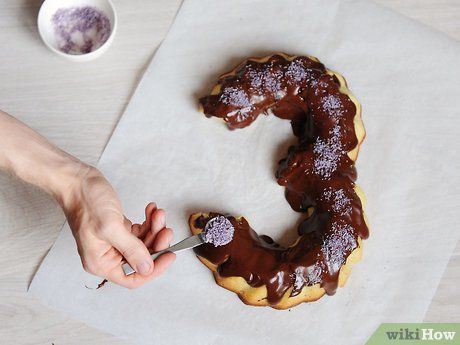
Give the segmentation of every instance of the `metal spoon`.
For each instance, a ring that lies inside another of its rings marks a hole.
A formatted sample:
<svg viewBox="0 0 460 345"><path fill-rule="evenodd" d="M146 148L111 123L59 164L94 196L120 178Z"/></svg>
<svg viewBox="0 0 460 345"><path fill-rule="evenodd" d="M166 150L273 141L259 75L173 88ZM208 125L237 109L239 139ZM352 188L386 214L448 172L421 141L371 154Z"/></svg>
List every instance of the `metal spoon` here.
<svg viewBox="0 0 460 345"><path fill-rule="evenodd" d="M158 252L152 254L151 257L154 260L164 253L169 252L176 252L195 247L205 243L205 230L197 235L191 236L185 239L170 247ZM136 272L128 263L124 263L122 266L124 272L127 276Z"/></svg>

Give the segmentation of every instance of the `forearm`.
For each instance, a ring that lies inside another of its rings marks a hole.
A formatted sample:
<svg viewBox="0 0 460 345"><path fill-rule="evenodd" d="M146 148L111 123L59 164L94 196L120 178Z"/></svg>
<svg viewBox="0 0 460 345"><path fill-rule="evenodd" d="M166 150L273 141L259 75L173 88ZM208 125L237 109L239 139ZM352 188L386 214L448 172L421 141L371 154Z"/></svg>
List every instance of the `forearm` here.
<svg viewBox="0 0 460 345"><path fill-rule="evenodd" d="M26 125L7 114L0 111L0 169L4 170L18 177L23 180L40 188L55 197L58 202L63 206L67 201L66 191L72 189L82 175L88 170L88 166L72 156L59 149Z"/></svg>

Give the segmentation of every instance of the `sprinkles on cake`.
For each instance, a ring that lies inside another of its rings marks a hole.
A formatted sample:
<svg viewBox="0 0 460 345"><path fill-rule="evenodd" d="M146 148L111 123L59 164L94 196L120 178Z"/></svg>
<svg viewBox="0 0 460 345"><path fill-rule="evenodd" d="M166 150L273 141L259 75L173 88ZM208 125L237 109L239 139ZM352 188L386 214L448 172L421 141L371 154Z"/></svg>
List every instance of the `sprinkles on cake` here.
<svg viewBox="0 0 460 345"><path fill-rule="evenodd" d="M227 87L226 89L225 87L221 96L221 101L225 104L237 107L241 107L242 108L247 107L251 107L251 104L247 95L244 90L238 88L232 87Z"/></svg>
<svg viewBox="0 0 460 345"><path fill-rule="evenodd" d="M340 99L337 95L330 94L325 96L320 99L322 103L322 110L327 113L332 117L336 119L340 118L343 114L343 106Z"/></svg>
<svg viewBox="0 0 460 345"><path fill-rule="evenodd" d="M208 221L205 228L205 242L210 243L217 247L218 246L222 246L228 244L233 238L234 228L230 221L226 217L222 216L218 216Z"/></svg>
<svg viewBox="0 0 460 345"><path fill-rule="evenodd" d="M345 192L342 188L337 190L333 190L332 188L329 188L324 191L323 196L325 201L332 201L332 210L342 216L350 214L352 212L351 199L346 196Z"/></svg>
<svg viewBox="0 0 460 345"><path fill-rule="evenodd" d="M337 271L345 262L346 258L345 253L352 251L353 249L357 247L357 242L353 234L354 228L349 224L334 222L332 224L330 233L328 234L323 242L321 249L326 259L326 265L329 271Z"/></svg>
<svg viewBox="0 0 460 345"><path fill-rule="evenodd" d="M294 60L289 64L287 68L286 75L287 76L293 81L290 82L299 82L304 80L307 79L308 75L307 71L301 62L297 60Z"/></svg>
<svg viewBox="0 0 460 345"><path fill-rule="evenodd" d="M223 119L231 129L247 127L261 115L268 114L291 121L293 132L298 139L298 143L289 147L286 158L279 161L276 176L278 184L285 187L286 199L293 210L306 213L306 217L298 226L299 239L288 247L279 246L272 240L267 242L265 236L258 236L243 217L228 217L236 229L233 240L228 246L217 249L211 246L197 247L196 252L216 266L212 269L219 285L233 277L243 277L247 284L247 288L243 283L229 290L236 292L245 303L253 305L267 305L282 309L304 302L316 300L325 293L332 296L350 272L341 268L345 265L349 266L359 259L359 240L368 238L368 231L362 207L362 198L355 184L357 175L354 163L365 134L360 117L360 105L350 93L342 75L327 69L317 58L279 53L265 57L247 59L233 70L222 75L212 93L199 100L205 115ZM204 229L203 218L210 220L214 215L195 214L198 218L191 218L191 228ZM266 297L261 300L258 288L264 284L266 288ZM235 88L242 91L235 96L225 88ZM237 99L229 106L229 101L233 96ZM348 262L354 252L353 259Z"/></svg>

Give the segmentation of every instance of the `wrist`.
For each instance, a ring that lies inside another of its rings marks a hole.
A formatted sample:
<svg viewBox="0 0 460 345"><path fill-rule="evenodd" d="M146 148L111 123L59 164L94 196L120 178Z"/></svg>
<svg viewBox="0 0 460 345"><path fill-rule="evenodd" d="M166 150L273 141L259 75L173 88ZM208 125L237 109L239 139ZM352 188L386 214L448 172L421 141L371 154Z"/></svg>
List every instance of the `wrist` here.
<svg viewBox="0 0 460 345"><path fill-rule="evenodd" d="M69 158L57 164L54 171L48 176L48 180L46 184L49 188L49 192L61 206L66 213L72 206L81 194L81 190L85 179L89 172L94 168L72 157L67 157Z"/></svg>

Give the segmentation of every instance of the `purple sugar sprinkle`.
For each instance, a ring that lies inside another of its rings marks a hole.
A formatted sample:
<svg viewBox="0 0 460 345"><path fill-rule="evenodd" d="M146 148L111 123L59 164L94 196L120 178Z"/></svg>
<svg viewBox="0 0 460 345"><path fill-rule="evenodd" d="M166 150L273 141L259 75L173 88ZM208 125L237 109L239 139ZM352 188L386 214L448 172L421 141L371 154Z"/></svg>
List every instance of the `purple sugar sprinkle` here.
<svg viewBox="0 0 460 345"><path fill-rule="evenodd" d="M336 171L341 157L345 152L340 141L340 128L337 124L329 133L331 137L325 140L318 137L313 146L313 151L315 155L314 162L314 172L326 178L331 178L332 173Z"/></svg>
<svg viewBox="0 0 460 345"><path fill-rule="evenodd" d="M222 246L227 244L232 241L234 232L234 228L230 221L226 217L222 216L218 216L208 221L204 229L205 233L205 243L211 243L215 246Z"/></svg>
<svg viewBox="0 0 460 345"><path fill-rule="evenodd" d="M321 79L319 80L313 80L311 83L311 87L314 88L314 94L317 96L321 94L329 85L328 81Z"/></svg>
<svg viewBox="0 0 460 345"><path fill-rule="evenodd" d="M322 103L322 107L323 111L329 114L333 119L337 119L341 117L343 114L343 105L339 97L335 95L331 94L321 98L320 100Z"/></svg>
<svg viewBox="0 0 460 345"><path fill-rule="evenodd" d="M224 104L239 108L227 114L227 117L236 117L236 122L243 122L248 118L249 114L252 109L252 105L245 91L241 89L234 87L228 87L223 90L220 99Z"/></svg>
<svg viewBox="0 0 460 345"><path fill-rule="evenodd" d="M293 275L294 283L293 282L294 289L298 291L301 290L304 285L309 284L315 284L321 282L321 268L317 264L302 268L298 267L295 271Z"/></svg>
<svg viewBox="0 0 460 345"><path fill-rule="evenodd" d="M352 212L351 199L347 197L343 189L335 190L331 188L326 190L323 194L326 201L331 201L333 202L332 206L332 210L342 216L350 214Z"/></svg>
<svg viewBox="0 0 460 345"><path fill-rule="evenodd" d="M306 71L304 66L300 61L296 60L294 61L293 61L289 64L286 72L286 76L290 78L295 82L299 82L304 80L308 77L308 73Z"/></svg>
<svg viewBox="0 0 460 345"><path fill-rule="evenodd" d="M248 73L248 76L250 80L251 87L254 88L258 88L262 87L263 82L264 78L264 73L261 71L254 70L250 70Z"/></svg>
<svg viewBox="0 0 460 345"><path fill-rule="evenodd" d="M273 93L275 94L280 91L281 91L281 78L283 77L283 73L278 70L274 70L276 71L271 71L271 73L267 73L264 80L264 86L268 91Z"/></svg>
<svg viewBox="0 0 460 345"><path fill-rule="evenodd" d="M332 207L334 211L341 214L341 215L345 215L350 214L352 210L351 203L351 199L346 196L344 190L340 189L334 192L334 203Z"/></svg>
<svg viewBox="0 0 460 345"><path fill-rule="evenodd" d="M320 283L322 279L321 276L321 267L316 264L314 266L310 266L306 268L307 270L307 274L308 280L310 283L311 284L315 284Z"/></svg>
<svg viewBox="0 0 460 345"><path fill-rule="evenodd" d="M220 99L224 104L242 108L247 107L251 107L251 104L249 100L248 96L244 90L234 87L228 87L223 90L223 91L220 97Z"/></svg>
<svg viewBox="0 0 460 345"><path fill-rule="evenodd" d="M104 13L95 7L87 6L79 7L61 8L56 11L51 20L54 27L54 31L56 35L59 50L65 53L76 55L87 54L97 49L107 41L111 32L111 26L110 21Z"/></svg>
<svg viewBox="0 0 460 345"><path fill-rule="evenodd" d="M321 249L324 255L325 261L327 263L329 272L338 271L346 259L345 255L353 250L357 245L356 239L353 235L353 227L348 224L341 224L337 222L332 223L331 232L327 236L323 242Z"/></svg>
<svg viewBox="0 0 460 345"><path fill-rule="evenodd" d="M281 80L283 76L282 71L278 70L269 69L267 70L249 70L247 74L250 80L251 87L257 89L262 88L268 91L276 96L282 89Z"/></svg>

